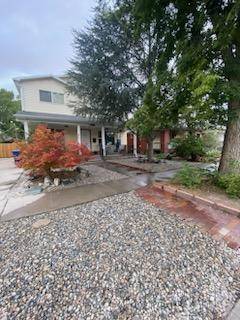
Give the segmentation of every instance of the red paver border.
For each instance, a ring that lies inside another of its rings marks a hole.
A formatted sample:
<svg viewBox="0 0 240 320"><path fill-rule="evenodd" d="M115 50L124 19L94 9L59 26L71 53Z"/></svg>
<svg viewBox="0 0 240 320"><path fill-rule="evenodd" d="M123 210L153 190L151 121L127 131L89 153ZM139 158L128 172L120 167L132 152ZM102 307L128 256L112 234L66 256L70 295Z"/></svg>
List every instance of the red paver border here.
<svg viewBox="0 0 240 320"><path fill-rule="evenodd" d="M178 216L185 221L185 223L192 225L197 225L202 231L207 233L218 241L222 240L226 242L229 247L236 250L240 249L240 219L234 215L222 211L224 210L219 210L215 203L201 197L197 197L197 202L195 196L185 191L174 188L168 185L154 183L140 188L135 191L138 195L147 201L171 214Z"/></svg>
<svg viewBox="0 0 240 320"><path fill-rule="evenodd" d="M236 208L227 206L221 203L217 203L206 198L195 195L184 190L179 189L168 185L163 184L165 183L153 182L154 187L155 187L175 195L181 198L193 201L196 201L197 203L205 205L210 206L216 209L221 210L236 217L240 218L240 210Z"/></svg>

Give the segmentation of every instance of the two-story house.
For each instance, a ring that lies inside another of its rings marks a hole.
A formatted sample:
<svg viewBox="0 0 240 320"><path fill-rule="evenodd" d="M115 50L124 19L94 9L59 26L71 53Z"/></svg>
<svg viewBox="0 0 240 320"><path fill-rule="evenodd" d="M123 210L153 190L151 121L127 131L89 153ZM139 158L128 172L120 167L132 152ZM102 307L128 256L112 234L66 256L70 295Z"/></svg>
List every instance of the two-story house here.
<svg viewBox="0 0 240 320"><path fill-rule="evenodd" d="M45 76L18 77L13 79L19 93L21 101L21 111L15 114L16 119L24 124L25 140L38 124L44 124L51 129L64 131L64 135L66 142L71 141L76 141L84 144L93 152L98 153L101 151L103 155L106 155L106 146L109 136L116 128L108 124L106 125L89 118L75 115L72 106L77 102L77 98L69 94L66 89L67 80L66 76L43 75ZM147 146L145 141L126 131L116 134L112 134L112 139L116 141L116 137L120 138L121 144L128 152L132 152L136 155L139 152L145 153ZM160 130L154 142L154 150L168 153L169 134L169 130Z"/></svg>
<svg viewBox="0 0 240 320"><path fill-rule="evenodd" d="M57 130L63 130L65 139L67 141L77 141L78 143L82 143L89 147L94 152L99 152L102 145L103 154L106 154L106 149L105 130L110 128L86 117L76 116L73 112L73 108L69 107L76 101L75 97L68 94L66 90L66 82L67 78L64 76L44 75L46 76L41 76L21 77L13 79L19 93L21 101L21 108L22 110L15 115L17 120L21 121L24 125L25 138L27 139L30 133L37 124L46 124L49 128Z"/></svg>

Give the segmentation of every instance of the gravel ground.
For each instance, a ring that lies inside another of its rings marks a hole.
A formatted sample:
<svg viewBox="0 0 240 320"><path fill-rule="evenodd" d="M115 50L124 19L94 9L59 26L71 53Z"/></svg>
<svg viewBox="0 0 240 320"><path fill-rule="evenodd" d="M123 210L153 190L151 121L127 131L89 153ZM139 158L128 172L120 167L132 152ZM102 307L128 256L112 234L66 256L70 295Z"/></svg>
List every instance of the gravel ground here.
<svg viewBox="0 0 240 320"><path fill-rule="evenodd" d="M235 302L239 293L239 253L228 248L200 232L198 228L183 224L178 218L169 215L142 200L132 192L127 194L114 196L83 205L33 217L8 222L0 224L0 311L8 319L116 319L141 319L194 320L223 319Z"/></svg>
<svg viewBox="0 0 240 320"><path fill-rule="evenodd" d="M83 168L89 172L89 177L85 177L81 180L78 180L77 182L64 186L61 185L57 187L53 186L54 187L50 187L45 191L61 190L59 189L71 188L77 186L85 185L88 184L99 183L108 181L113 180L118 180L124 178L128 177L127 176L114 171L110 170L94 165L82 165L82 169Z"/></svg>
<svg viewBox="0 0 240 320"><path fill-rule="evenodd" d="M127 176L101 167L91 164L93 165L83 165L81 166L91 174L87 177L85 177L81 180L77 180L76 182L65 185L54 186L49 186L48 188L44 189L44 192L48 192L65 189L88 184L99 183L112 180L118 180L124 178L128 177ZM26 195L28 184L29 186L29 176L25 173L23 173L20 178L19 180L9 193L8 192L7 198L9 199L15 197L19 197Z"/></svg>

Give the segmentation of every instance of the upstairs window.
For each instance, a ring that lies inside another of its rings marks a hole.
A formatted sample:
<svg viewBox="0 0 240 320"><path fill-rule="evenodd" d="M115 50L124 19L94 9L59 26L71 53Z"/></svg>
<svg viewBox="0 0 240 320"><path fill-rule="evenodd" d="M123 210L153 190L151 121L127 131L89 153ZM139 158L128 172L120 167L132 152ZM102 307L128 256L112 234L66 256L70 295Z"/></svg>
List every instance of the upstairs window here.
<svg viewBox="0 0 240 320"><path fill-rule="evenodd" d="M47 102L52 102L51 92L50 91L40 90L39 89L40 97L40 101Z"/></svg>
<svg viewBox="0 0 240 320"><path fill-rule="evenodd" d="M56 104L64 104L64 94L60 93L52 92L43 90L39 90L40 100L40 101L53 103Z"/></svg>
<svg viewBox="0 0 240 320"><path fill-rule="evenodd" d="M64 94L60 93L52 92L52 102L58 104L64 104Z"/></svg>

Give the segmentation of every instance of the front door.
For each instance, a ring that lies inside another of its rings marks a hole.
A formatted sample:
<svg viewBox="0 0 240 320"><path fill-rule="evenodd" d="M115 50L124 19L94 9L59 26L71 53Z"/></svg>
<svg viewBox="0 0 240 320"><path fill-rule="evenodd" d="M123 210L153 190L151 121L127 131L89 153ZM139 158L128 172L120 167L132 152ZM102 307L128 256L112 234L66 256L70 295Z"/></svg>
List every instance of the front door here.
<svg viewBox="0 0 240 320"><path fill-rule="evenodd" d="M89 148L91 151L91 143L90 130L84 129L82 129L81 132L81 138L82 144L83 144Z"/></svg>

